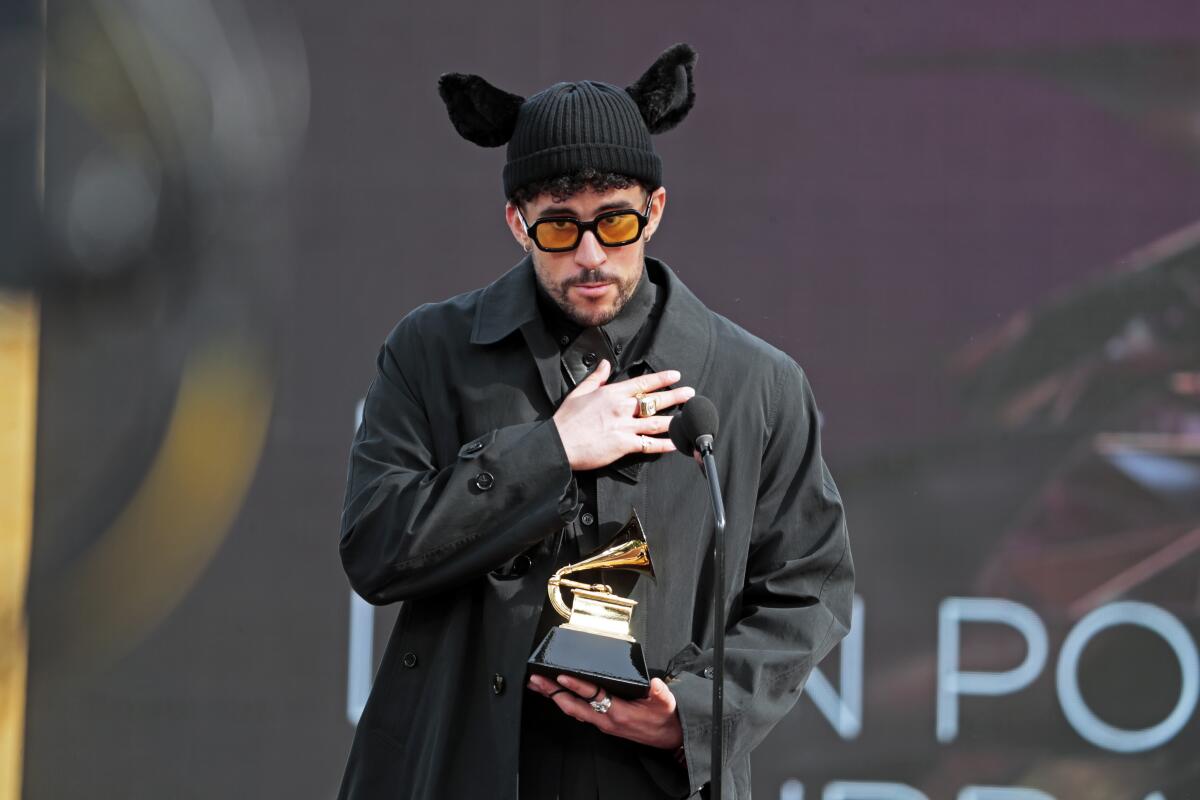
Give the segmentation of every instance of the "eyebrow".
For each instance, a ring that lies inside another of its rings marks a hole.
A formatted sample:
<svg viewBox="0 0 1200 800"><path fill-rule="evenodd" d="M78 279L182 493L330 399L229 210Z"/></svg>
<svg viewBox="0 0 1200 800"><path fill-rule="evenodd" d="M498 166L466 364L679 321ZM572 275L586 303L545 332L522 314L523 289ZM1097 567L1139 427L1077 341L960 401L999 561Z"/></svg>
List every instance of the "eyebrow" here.
<svg viewBox="0 0 1200 800"><path fill-rule="evenodd" d="M538 217L553 216L561 216L563 215L575 217L579 216L574 209L563 206L553 206L543 210ZM614 201L599 206L596 210L596 214L602 213L609 210L626 209L631 209L635 208L632 204L627 201Z"/></svg>

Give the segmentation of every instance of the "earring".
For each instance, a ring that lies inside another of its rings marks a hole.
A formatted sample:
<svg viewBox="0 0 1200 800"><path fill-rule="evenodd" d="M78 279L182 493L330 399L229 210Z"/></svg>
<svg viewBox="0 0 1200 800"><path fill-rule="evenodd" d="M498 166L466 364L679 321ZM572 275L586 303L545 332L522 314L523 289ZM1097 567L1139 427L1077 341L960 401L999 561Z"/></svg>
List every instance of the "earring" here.
<svg viewBox="0 0 1200 800"><path fill-rule="evenodd" d="M532 244L529 242L525 242L523 245L524 252L529 253L532 251Z"/></svg>

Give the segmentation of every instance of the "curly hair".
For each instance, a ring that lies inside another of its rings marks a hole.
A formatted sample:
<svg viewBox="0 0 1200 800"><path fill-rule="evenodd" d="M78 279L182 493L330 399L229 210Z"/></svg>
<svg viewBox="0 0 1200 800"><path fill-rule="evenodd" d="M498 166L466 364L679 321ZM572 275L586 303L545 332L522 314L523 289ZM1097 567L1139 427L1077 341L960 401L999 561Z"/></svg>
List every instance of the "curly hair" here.
<svg viewBox="0 0 1200 800"><path fill-rule="evenodd" d="M515 205L524 206L543 193L550 193L555 203L560 203L588 188L598 192L605 192L616 189L623 189L638 185L642 186L648 194L659 188L639 179L618 174L601 172L589 167L573 173L532 182L519 187L507 199Z"/></svg>

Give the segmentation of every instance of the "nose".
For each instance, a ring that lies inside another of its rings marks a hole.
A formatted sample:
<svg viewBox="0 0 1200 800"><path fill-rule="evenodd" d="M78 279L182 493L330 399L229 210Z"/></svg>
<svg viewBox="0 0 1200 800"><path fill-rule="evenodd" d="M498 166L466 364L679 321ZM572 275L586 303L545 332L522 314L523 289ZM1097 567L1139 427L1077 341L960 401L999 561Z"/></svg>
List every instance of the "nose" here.
<svg viewBox="0 0 1200 800"><path fill-rule="evenodd" d="M604 263L607 259L603 246L598 241L592 231L585 231L575 251L575 263L581 267L594 268Z"/></svg>

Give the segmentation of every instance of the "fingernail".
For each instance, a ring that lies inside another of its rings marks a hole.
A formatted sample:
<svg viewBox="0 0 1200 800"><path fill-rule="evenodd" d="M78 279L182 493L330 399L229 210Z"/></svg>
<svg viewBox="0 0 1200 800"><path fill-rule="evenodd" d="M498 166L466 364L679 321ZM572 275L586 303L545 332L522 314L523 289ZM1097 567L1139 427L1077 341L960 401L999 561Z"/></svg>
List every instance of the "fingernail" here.
<svg viewBox="0 0 1200 800"><path fill-rule="evenodd" d="M692 387L684 387L684 391L685 395L689 398L695 396L696 392Z"/></svg>
<svg viewBox="0 0 1200 800"><path fill-rule="evenodd" d="M674 370L668 370L668 376L674 381L678 381L681 377L681 372Z"/></svg>

